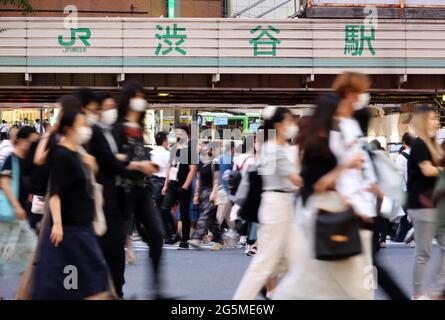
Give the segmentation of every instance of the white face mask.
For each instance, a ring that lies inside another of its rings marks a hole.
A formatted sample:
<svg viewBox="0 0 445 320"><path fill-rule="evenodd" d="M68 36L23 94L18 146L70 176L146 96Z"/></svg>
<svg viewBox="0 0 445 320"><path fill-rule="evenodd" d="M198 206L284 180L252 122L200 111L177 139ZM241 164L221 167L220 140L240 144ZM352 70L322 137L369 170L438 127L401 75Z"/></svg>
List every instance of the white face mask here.
<svg viewBox="0 0 445 320"><path fill-rule="evenodd" d="M136 112L144 112L146 108L146 102L144 99L140 98L134 98L130 100L130 109Z"/></svg>
<svg viewBox="0 0 445 320"><path fill-rule="evenodd" d="M364 108L368 106L371 98L369 93L361 93L360 95L359 93L358 99L354 104L354 110L359 110Z"/></svg>
<svg viewBox="0 0 445 320"><path fill-rule="evenodd" d="M102 112L101 117L101 122L106 125L110 126L114 124L116 121L118 117L118 113L117 109L113 108Z"/></svg>
<svg viewBox="0 0 445 320"><path fill-rule="evenodd" d="M95 124L99 121L99 116L96 114L89 114L87 115L86 116L86 121L89 126L93 126Z"/></svg>
<svg viewBox="0 0 445 320"><path fill-rule="evenodd" d="M295 138L298 132L298 127L295 125L289 125L284 132L284 136L286 140L289 140Z"/></svg>
<svg viewBox="0 0 445 320"><path fill-rule="evenodd" d="M76 131L76 136L77 142L79 145L83 145L87 143L88 143L92 136L92 129L89 127L84 126L79 128Z"/></svg>

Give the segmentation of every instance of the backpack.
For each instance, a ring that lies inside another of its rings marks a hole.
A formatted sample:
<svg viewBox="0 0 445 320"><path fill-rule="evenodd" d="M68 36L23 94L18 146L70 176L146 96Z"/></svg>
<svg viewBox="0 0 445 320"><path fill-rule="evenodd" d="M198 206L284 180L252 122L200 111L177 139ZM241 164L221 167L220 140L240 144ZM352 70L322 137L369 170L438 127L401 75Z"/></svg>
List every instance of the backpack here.
<svg viewBox="0 0 445 320"><path fill-rule="evenodd" d="M241 171L245 164L247 160L253 156L249 156L245 158L240 167L236 166L236 170L232 170L229 175L228 178L228 186L229 190L232 195L236 194L237 191L242 179L242 175Z"/></svg>
<svg viewBox="0 0 445 320"><path fill-rule="evenodd" d="M247 170L242 179L236 194L234 202L240 206L238 213L242 219L249 222L253 222L258 223L258 213L261 201L262 190L263 186L262 176L258 172L258 167L255 165L250 165Z"/></svg>
<svg viewBox="0 0 445 320"><path fill-rule="evenodd" d="M400 209L405 203L405 194L402 187L404 182L403 176L399 172L395 165L386 155L383 151L378 150L376 151L370 151L371 161L377 176L378 180L377 184L385 195L384 200L388 204L386 212L379 212L383 217L392 220L396 218L400 213Z"/></svg>

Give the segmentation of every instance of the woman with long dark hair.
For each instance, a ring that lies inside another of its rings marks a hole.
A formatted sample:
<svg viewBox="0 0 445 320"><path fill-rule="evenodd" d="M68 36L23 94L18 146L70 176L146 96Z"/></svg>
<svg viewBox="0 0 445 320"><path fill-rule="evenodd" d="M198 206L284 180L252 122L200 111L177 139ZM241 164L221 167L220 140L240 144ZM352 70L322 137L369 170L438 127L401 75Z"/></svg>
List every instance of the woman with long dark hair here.
<svg viewBox="0 0 445 320"><path fill-rule="evenodd" d="M104 258L97 241L92 225L95 213L95 205L91 174L97 170L97 165L94 158L90 155L79 152L82 145L86 144L91 137L91 129L87 126L85 116L76 108L64 109L56 130L61 136L60 142L49 151L48 162L50 170L50 179L49 206L52 218L50 226L42 231L42 242L40 246L34 274L33 291L32 295L34 299L84 299L107 293L109 289L108 271ZM72 278L68 282L67 277L71 274Z"/></svg>
<svg viewBox="0 0 445 320"><path fill-rule="evenodd" d="M339 130L337 117L341 100L338 95L331 93L322 96L317 102L317 106L313 115L300 134L299 139L300 152L302 155L301 174L304 184L300 191L301 199L297 209L297 222L294 231L297 235L299 245L295 264L291 266L289 273L283 278L275 291L272 299L368 299L370 290L363 286L364 272L367 262L365 254L356 255L347 259L336 261L322 261L314 258L314 251L316 238L315 219L320 205L329 207L336 204L322 197L329 191L337 191L336 183L341 175L352 169L361 168L363 160L362 156L359 152L344 162L340 162L333 149L333 137L337 136Z"/></svg>
<svg viewBox="0 0 445 320"><path fill-rule="evenodd" d="M125 155L127 161L138 161L142 170L126 170L121 180L121 185L119 189L122 196L119 198L124 200L121 204L121 208L126 216L127 220L131 221L133 216L135 225L144 242L148 244L150 248L151 263L153 268L154 298L162 298L161 290L160 271L164 231L161 220L152 196L150 181L148 176L158 171L158 167L150 161L150 152L145 148L144 141L144 122L146 106L146 102L142 85L136 82L130 82L123 87L118 104L118 110L119 116L118 121L114 127L114 134L119 153Z"/></svg>
<svg viewBox="0 0 445 320"><path fill-rule="evenodd" d="M296 186L302 186L302 181L297 172L297 167L289 155L288 149L289 145L287 141L295 137L297 132L297 128L292 114L289 109L281 107L268 107L263 114L265 121L265 130L268 134L265 142L261 147L259 158L259 172L262 176L263 190L261 202L258 214L259 221L258 232L258 250L251 262L235 294L233 299L254 299L266 283L268 279L275 276L279 270L281 259L285 260L287 264L294 264L293 258L296 244L293 237L294 201Z"/></svg>
<svg viewBox="0 0 445 320"><path fill-rule="evenodd" d="M125 161L119 153L118 147L112 133L113 126L118 118L118 112L114 98L109 92L100 92L96 94L99 104L98 114L100 115L99 119L93 127L93 134L90 142L88 148L92 155L96 158L99 168L97 176L97 181L103 186L104 202L103 208L107 224L107 230L105 234L98 239L112 276L116 293L119 297L123 297L123 286L125 282L124 276L125 266L125 253L124 246L125 242L124 225L124 215L119 209L117 182L120 181L120 176L125 175L125 169L144 171L143 161Z"/></svg>

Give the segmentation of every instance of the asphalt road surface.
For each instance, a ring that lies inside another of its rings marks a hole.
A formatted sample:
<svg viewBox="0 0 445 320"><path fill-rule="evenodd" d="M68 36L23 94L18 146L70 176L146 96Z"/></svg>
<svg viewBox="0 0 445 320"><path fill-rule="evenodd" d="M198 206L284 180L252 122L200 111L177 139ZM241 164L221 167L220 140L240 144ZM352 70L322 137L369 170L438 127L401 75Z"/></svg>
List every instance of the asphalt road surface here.
<svg viewBox="0 0 445 320"><path fill-rule="evenodd" d="M173 246L165 246L164 265L163 272L164 290L167 295L179 298L196 300L231 299L251 258L245 255L241 248L227 249L212 253L207 246L201 251L194 250L180 251ZM126 274L126 284L124 288L125 298L130 299L150 299L152 295L151 289L151 282L147 246L141 242L135 242L136 264L127 265ZM386 248L381 250L381 261L391 272L395 279L410 296L412 293L412 268L414 256L414 249L403 244L389 243ZM10 299L14 297L15 289L18 284L18 278L4 280L0 280L0 297ZM427 276L427 284L432 282L432 274L435 263L439 258L439 250L435 244L433 252L433 258L428 267ZM376 299L388 299L380 289L376 293Z"/></svg>

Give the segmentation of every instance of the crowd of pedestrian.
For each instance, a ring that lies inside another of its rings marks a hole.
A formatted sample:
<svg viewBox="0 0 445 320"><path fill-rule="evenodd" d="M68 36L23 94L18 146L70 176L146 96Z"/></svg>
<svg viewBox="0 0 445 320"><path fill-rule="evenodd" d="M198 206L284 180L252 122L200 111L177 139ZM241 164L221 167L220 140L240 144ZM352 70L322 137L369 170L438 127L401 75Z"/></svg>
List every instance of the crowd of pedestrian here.
<svg viewBox="0 0 445 320"><path fill-rule="evenodd" d="M319 97L313 114L297 120L289 108L269 106L262 112L263 124L256 133L223 143L200 136L184 124L172 130L177 141L170 143L171 132L156 132L154 149L147 147L144 138L144 122L147 105L142 84L129 81L117 95L81 88L59 99L60 111L54 126L36 121L34 126L18 123L10 128L6 122L2 122L0 152L0 277L23 274L17 293L18 299L111 299L124 297L126 263L133 263L132 240L135 233L150 247L148 267L152 275L153 299L166 299L162 284L163 246L177 246L178 250L202 249L208 244L212 252L241 246L252 259L234 295L234 299L255 299L260 293L267 299L373 299L375 286L380 285L391 299L410 299L381 263L378 252L386 246L387 238L416 246L412 299L444 298L445 291L445 193L444 152L434 139L439 126L436 109L426 106L417 108L413 121L415 132L402 135L403 146L395 162L391 162L378 141L368 142L370 80L366 75L348 72L338 76L332 86L332 92ZM426 292L424 286L425 268L431 257L433 238L437 241L441 254L434 290ZM67 267L74 267L78 276L75 285L78 290L68 290L66 281Z"/></svg>

